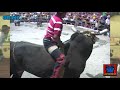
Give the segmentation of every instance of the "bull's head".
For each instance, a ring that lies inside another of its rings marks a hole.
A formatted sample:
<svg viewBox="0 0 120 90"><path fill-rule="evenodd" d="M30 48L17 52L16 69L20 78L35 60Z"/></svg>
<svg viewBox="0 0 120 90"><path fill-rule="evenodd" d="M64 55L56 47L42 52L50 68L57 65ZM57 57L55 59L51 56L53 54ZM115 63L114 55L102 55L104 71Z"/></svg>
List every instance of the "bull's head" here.
<svg viewBox="0 0 120 90"><path fill-rule="evenodd" d="M94 45L96 41L100 39L96 37L96 34L89 31L84 31L83 34L84 35L89 38L91 38L92 42L93 42Z"/></svg>
<svg viewBox="0 0 120 90"><path fill-rule="evenodd" d="M90 56L93 49L93 45L96 41L96 35L91 33L92 32L87 31L83 32L76 31L73 35L72 33L71 39L70 37L69 43L65 44L65 48L64 49L66 57L66 62L65 66L69 66L67 67L74 69L76 71L77 69L77 72L82 73L84 70L85 63L86 61Z"/></svg>
<svg viewBox="0 0 120 90"><path fill-rule="evenodd" d="M96 35L100 35L105 33L109 31L107 29L101 30L103 31L91 30L79 31L74 28L74 30L72 27L72 31L75 32L80 33L86 36L87 37L91 38L91 39L93 42L93 44L98 40L100 39L96 37Z"/></svg>
<svg viewBox="0 0 120 90"><path fill-rule="evenodd" d="M96 41L100 39L95 36L98 35L102 34L102 33L95 31L89 31L91 30L87 31L79 31L74 29L76 28L71 29L71 30L76 33L72 34L71 38L69 38L71 39L63 43L65 44L64 48L64 52L66 56L67 54L67 52L70 46L71 41L72 42L76 42L76 46L80 46L78 45L82 43L81 42L85 41L86 43L85 45L88 44L90 45L95 44ZM85 39L86 39L87 40L85 40Z"/></svg>
<svg viewBox="0 0 120 90"><path fill-rule="evenodd" d="M83 34L86 38L91 39L92 43L94 44L98 39L96 36L96 34L89 31L83 31L85 32L81 31L82 32L78 31L76 32L74 32L76 33L71 36L71 40L72 40L77 36L81 34Z"/></svg>

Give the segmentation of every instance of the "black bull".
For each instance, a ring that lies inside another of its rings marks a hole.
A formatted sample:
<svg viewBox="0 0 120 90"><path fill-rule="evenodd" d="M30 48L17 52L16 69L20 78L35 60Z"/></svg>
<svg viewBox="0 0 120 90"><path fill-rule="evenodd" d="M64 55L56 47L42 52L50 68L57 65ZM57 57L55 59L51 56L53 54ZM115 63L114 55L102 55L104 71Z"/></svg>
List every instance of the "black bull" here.
<svg viewBox="0 0 120 90"><path fill-rule="evenodd" d="M11 46L10 51L11 55L10 66L10 73L14 75L12 76L15 78L20 78L24 70L29 72L39 77L45 78L49 78L51 75L53 71L54 63L55 63L54 60L52 60L51 56L46 52L43 46L37 45L27 42L11 42ZM92 52L93 46L93 45L95 42L95 35L92 35L88 36L77 32L73 34L70 39L66 44L65 42L64 51L64 52L66 56L66 60L64 76L63 78L79 78L81 73L84 71L86 64L87 59L89 58Z"/></svg>

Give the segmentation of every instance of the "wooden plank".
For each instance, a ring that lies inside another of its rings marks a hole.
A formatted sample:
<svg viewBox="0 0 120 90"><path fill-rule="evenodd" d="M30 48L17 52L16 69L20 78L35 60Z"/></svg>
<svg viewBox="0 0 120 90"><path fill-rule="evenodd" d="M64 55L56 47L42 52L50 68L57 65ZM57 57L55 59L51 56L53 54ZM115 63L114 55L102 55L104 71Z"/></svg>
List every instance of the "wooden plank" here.
<svg viewBox="0 0 120 90"><path fill-rule="evenodd" d="M9 78L10 76L10 60L9 59L5 59L2 61L0 61L0 78Z"/></svg>

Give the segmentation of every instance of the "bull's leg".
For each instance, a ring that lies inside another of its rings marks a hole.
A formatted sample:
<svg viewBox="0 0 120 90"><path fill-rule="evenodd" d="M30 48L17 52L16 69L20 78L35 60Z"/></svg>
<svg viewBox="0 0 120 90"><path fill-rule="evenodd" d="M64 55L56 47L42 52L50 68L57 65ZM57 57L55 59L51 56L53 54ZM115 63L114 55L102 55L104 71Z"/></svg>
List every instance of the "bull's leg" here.
<svg viewBox="0 0 120 90"><path fill-rule="evenodd" d="M78 64L78 67L77 64L72 64L70 61L67 66L65 68L64 78L80 78L81 73L84 71L85 65L86 64L79 65L81 66L80 68Z"/></svg>
<svg viewBox="0 0 120 90"><path fill-rule="evenodd" d="M80 78L80 73L78 71L66 68L65 69L65 70L63 78Z"/></svg>
<svg viewBox="0 0 120 90"><path fill-rule="evenodd" d="M20 78L17 72L16 66L14 61L12 60L10 60L10 77L12 74L12 78Z"/></svg>
<svg viewBox="0 0 120 90"><path fill-rule="evenodd" d="M25 70L21 70L16 73L18 73L18 77L21 78L24 71Z"/></svg>
<svg viewBox="0 0 120 90"><path fill-rule="evenodd" d="M24 70L18 70L18 69L15 65L11 65L10 70L10 77L12 74L12 78L21 78L22 74L23 74Z"/></svg>
<svg viewBox="0 0 120 90"><path fill-rule="evenodd" d="M12 50L9 52L11 53L10 56L10 76L13 76L10 78L18 77L18 76L16 68L15 62L13 58ZM11 44L11 46L12 46L12 45Z"/></svg>
<svg viewBox="0 0 120 90"><path fill-rule="evenodd" d="M12 74L12 78L21 78L23 71L23 69L18 68L18 67L15 62L12 56L11 55L10 64L10 77Z"/></svg>

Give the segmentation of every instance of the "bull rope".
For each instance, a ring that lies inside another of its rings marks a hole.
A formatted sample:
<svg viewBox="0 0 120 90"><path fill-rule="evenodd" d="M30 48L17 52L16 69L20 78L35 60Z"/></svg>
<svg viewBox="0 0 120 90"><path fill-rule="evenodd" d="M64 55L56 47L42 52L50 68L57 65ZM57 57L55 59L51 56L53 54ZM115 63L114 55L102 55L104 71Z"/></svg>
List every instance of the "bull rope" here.
<svg viewBox="0 0 120 90"><path fill-rule="evenodd" d="M13 47L13 58L15 62L15 48L16 44L14 44Z"/></svg>

